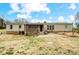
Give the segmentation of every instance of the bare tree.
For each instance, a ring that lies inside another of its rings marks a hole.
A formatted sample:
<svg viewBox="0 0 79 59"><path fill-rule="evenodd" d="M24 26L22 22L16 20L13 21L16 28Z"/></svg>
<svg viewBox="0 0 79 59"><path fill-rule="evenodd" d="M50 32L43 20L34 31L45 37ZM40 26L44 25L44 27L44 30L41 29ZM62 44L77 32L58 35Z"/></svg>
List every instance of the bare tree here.
<svg viewBox="0 0 79 59"><path fill-rule="evenodd" d="M75 16L75 23L76 29L78 32L79 34L79 12L77 12L77 14Z"/></svg>
<svg viewBox="0 0 79 59"><path fill-rule="evenodd" d="M14 23L23 23L24 24L29 22L25 19L23 18L17 18L19 19L16 19L15 18Z"/></svg>

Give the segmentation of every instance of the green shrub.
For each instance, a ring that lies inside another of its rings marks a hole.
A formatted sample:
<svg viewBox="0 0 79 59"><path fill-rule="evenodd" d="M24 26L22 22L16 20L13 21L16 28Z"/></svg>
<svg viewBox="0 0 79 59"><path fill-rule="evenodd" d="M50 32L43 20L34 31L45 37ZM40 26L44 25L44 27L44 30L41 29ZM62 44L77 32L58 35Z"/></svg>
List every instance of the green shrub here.
<svg viewBox="0 0 79 59"><path fill-rule="evenodd" d="M14 54L13 50L14 52L14 48L8 48L10 49L6 50L6 54L10 55Z"/></svg>
<svg viewBox="0 0 79 59"><path fill-rule="evenodd" d="M39 50L42 50L43 48L44 47L39 47Z"/></svg>
<svg viewBox="0 0 79 59"><path fill-rule="evenodd" d="M5 47L0 47L0 53L2 53L5 49Z"/></svg>
<svg viewBox="0 0 79 59"><path fill-rule="evenodd" d="M0 25L0 29L5 29L5 27L1 27Z"/></svg>
<svg viewBox="0 0 79 59"><path fill-rule="evenodd" d="M15 53L11 51L6 51L6 54L11 55Z"/></svg>
<svg viewBox="0 0 79 59"><path fill-rule="evenodd" d="M58 48L55 48L54 51L58 51Z"/></svg>

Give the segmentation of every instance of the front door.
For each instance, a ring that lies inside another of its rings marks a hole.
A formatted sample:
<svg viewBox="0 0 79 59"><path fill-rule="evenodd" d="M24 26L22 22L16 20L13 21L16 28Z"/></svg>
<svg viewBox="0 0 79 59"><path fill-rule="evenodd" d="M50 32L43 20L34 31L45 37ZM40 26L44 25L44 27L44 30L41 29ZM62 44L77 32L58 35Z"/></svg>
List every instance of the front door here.
<svg viewBox="0 0 79 59"><path fill-rule="evenodd" d="M40 25L40 30L42 33L43 29L43 25Z"/></svg>

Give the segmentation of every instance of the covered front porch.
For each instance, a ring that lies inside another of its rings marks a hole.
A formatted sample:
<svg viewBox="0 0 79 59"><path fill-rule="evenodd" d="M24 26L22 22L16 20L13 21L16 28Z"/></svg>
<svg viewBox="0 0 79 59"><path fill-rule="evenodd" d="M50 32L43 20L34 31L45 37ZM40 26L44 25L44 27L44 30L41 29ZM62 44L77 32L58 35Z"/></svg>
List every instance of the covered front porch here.
<svg viewBox="0 0 79 59"><path fill-rule="evenodd" d="M37 35L42 32L43 32L44 27L43 29L44 25L42 24L27 24L23 27L26 28L24 30L26 35Z"/></svg>

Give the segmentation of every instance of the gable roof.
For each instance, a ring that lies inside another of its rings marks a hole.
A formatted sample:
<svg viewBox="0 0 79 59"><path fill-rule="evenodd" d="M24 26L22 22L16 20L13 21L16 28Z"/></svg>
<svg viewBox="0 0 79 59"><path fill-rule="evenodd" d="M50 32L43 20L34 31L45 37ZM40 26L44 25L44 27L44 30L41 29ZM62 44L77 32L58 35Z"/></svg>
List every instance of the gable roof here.
<svg viewBox="0 0 79 59"><path fill-rule="evenodd" d="M47 25L72 25L74 23L47 23Z"/></svg>
<svg viewBox="0 0 79 59"><path fill-rule="evenodd" d="M28 23L18 22L6 22L7 25L11 25L9 24L16 25L42 25L45 23L29 23L27 22ZM47 23L44 24L50 25L72 25L74 23Z"/></svg>
<svg viewBox="0 0 79 59"><path fill-rule="evenodd" d="M15 23L9 22L11 23L6 23L6 25L23 25L25 23Z"/></svg>

